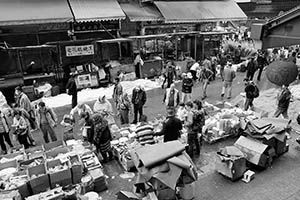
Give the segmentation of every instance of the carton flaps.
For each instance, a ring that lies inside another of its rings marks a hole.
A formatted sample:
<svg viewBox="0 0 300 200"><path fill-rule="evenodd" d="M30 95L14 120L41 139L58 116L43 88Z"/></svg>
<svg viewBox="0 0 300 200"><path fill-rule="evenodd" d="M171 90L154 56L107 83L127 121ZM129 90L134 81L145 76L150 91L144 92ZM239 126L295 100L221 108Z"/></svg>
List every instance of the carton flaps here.
<svg viewBox="0 0 300 200"><path fill-rule="evenodd" d="M149 167L154 166L171 158L179 154L185 150L185 145L178 141L170 141L172 142L161 143L153 145L146 146L138 149L136 151L137 156L140 161L140 165L138 167L142 165L146 166L144 167Z"/></svg>
<svg viewBox="0 0 300 200"><path fill-rule="evenodd" d="M244 153L238 148L234 146L226 146L226 147L219 149L218 154L222 156L226 156L228 157L232 156L239 157L245 157Z"/></svg>

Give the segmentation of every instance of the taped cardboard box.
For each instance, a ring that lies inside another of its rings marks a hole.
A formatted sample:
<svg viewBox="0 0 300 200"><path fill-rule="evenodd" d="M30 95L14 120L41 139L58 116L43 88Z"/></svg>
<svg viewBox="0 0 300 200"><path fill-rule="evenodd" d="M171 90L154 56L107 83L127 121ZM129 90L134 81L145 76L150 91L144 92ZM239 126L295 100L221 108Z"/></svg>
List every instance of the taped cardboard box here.
<svg viewBox="0 0 300 200"><path fill-rule="evenodd" d="M20 161L19 164L18 169L19 167L19 171L27 170L30 166L31 167L45 163L45 159L42 155L41 157L38 157L30 159L24 161Z"/></svg>
<svg viewBox="0 0 300 200"><path fill-rule="evenodd" d="M18 186L18 191L23 199L24 198L25 198L32 195L31 187L30 186L29 182L29 178L26 171L19 171L15 173L14 173L12 177L11 176L10 181L14 181L11 179L18 179L18 182L20 182L19 179L20 181L19 177L22 177L20 178L27 181L23 184Z"/></svg>
<svg viewBox="0 0 300 200"><path fill-rule="evenodd" d="M100 168L95 168L97 169L89 170L89 174L90 174L94 182L94 191L97 192L101 192L107 189L107 182L104 174L102 169Z"/></svg>
<svg viewBox="0 0 300 200"><path fill-rule="evenodd" d="M56 187L57 185L61 186L65 186L71 184L72 184L72 177L69 160L63 160L65 161L59 160L53 160L46 162L47 170L48 174L49 172L50 182L50 186L52 189ZM56 170L53 170L54 169Z"/></svg>
<svg viewBox="0 0 300 200"><path fill-rule="evenodd" d="M33 194L37 194L48 190L50 189L50 183L45 164L41 164L33 167L28 168L28 174L30 179L29 183Z"/></svg>
<svg viewBox="0 0 300 200"><path fill-rule="evenodd" d="M269 145L266 145L257 140L251 139L253 138L248 138L243 136L239 136L241 137L234 143L234 147L235 146L241 150L244 154L246 158L247 161L255 165L262 167L267 167L269 163L268 146Z"/></svg>

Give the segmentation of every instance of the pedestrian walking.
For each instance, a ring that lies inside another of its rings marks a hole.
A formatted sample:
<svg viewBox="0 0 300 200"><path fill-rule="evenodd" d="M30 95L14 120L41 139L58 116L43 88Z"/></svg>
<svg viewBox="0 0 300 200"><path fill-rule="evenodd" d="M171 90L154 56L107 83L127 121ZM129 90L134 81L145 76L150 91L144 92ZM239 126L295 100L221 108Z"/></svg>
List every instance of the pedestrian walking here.
<svg viewBox="0 0 300 200"><path fill-rule="evenodd" d="M227 88L228 92L227 99L230 99L231 97L232 83L234 79L236 76L235 71L230 67L232 67L232 63L230 61L225 68L224 71L224 78L222 90L221 97L223 98L225 96L226 90Z"/></svg>
<svg viewBox="0 0 300 200"><path fill-rule="evenodd" d="M223 82L224 80L224 69L227 63L227 61L226 57L222 52L219 57L220 67L220 75Z"/></svg>
<svg viewBox="0 0 300 200"><path fill-rule="evenodd" d="M72 108L74 108L77 104L77 88L75 80L75 74L73 73L69 74L72 76L70 77L66 86L66 90L67 94L72 96Z"/></svg>
<svg viewBox="0 0 300 200"><path fill-rule="evenodd" d="M147 100L146 92L144 90L141 86L138 86L134 88L132 94L132 100L131 100L133 105L134 111L134 119L132 123L135 124L138 122L138 113L139 115L139 120L140 122L140 118L143 114L143 108Z"/></svg>
<svg viewBox="0 0 300 200"><path fill-rule="evenodd" d="M167 142L177 140L181 137L182 124L181 120L176 117L175 116L175 110L171 108L168 108L167 111L167 117L165 121L163 122L163 126L161 131L156 133L155 135L160 136L164 136L164 142Z"/></svg>
<svg viewBox="0 0 300 200"><path fill-rule="evenodd" d="M6 141L6 143L11 147L9 148L13 148L13 147L9 134L9 126L7 122L6 118L3 112L1 110L0 112L0 144L3 154L7 154L7 148L4 141Z"/></svg>
<svg viewBox="0 0 300 200"><path fill-rule="evenodd" d="M129 112L131 112L131 102L129 98L127 93L124 93L119 97L117 105L117 109L119 113L121 125L125 124L129 124Z"/></svg>
<svg viewBox="0 0 300 200"><path fill-rule="evenodd" d="M283 84L282 89L277 98L278 103L277 105L277 109L274 114L274 117L279 117L282 113L282 116L286 119L288 119L288 109L290 102L291 97L291 93L288 87L290 86L288 85L284 85Z"/></svg>
<svg viewBox="0 0 300 200"><path fill-rule="evenodd" d="M246 98L244 108L245 112L246 111L250 108L252 110L254 110L254 107L253 102L255 97L256 99L259 95L259 91L257 87L254 83L253 81L248 81L250 80L246 78L245 81L245 90L244 90L246 94Z"/></svg>
<svg viewBox="0 0 300 200"><path fill-rule="evenodd" d="M184 103L188 102L192 100L192 91L193 83L192 74L189 72L188 74L184 73L182 75L183 80L182 81L182 97L181 102Z"/></svg>
<svg viewBox="0 0 300 200"><path fill-rule="evenodd" d="M98 99L94 104L93 108L94 112L94 113L98 113L102 115L105 120L107 120L108 124L110 125L115 124L115 121L113 115L114 115L111 103L107 100L105 95L100 95Z"/></svg>
<svg viewBox="0 0 300 200"><path fill-rule="evenodd" d="M200 68L200 61L195 62L192 66L191 65L190 71L192 75L194 81L198 80L197 79L197 72Z"/></svg>
<svg viewBox="0 0 300 200"><path fill-rule="evenodd" d="M199 78L199 81L203 83L202 90L202 100L206 98L207 96L207 87L209 83L209 81L212 77L213 76L213 72L208 68L204 66L205 67L201 70Z"/></svg>
<svg viewBox="0 0 300 200"><path fill-rule="evenodd" d="M123 93L123 88L120 82L120 80L117 76L117 78L115 78L115 84L113 92L113 96L112 96L114 101L117 107L118 100Z"/></svg>
<svg viewBox="0 0 300 200"><path fill-rule="evenodd" d="M57 118L55 113L52 108L46 106L44 102L39 102L38 104L38 108L36 113L37 117L37 125L38 127L42 132L45 143L49 143L49 137L48 139L49 135L51 139L53 143L53 141L57 141L57 137L54 130L57 124Z"/></svg>
<svg viewBox="0 0 300 200"><path fill-rule="evenodd" d="M252 81L254 77L255 72L257 67L257 64L254 57L251 57L250 60L247 65L247 69L246 78L247 78Z"/></svg>
<svg viewBox="0 0 300 200"><path fill-rule="evenodd" d="M93 120L95 129L94 134L94 143L97 149L97 152L101 153L101 154L103 158L103 162L105 163L109 160L113 160L113 156L111 144L112 137L107 120L104 119L101 114L97 113L93 115Z"/></svg>
<svg viewBox="0 0 300 200"><path fill-rule="evenodd" d="M176 108L178 105L180 101L179 92L175 87L175 85L173 82L170 87L171 88L167 88L165 94L164 93L163 104L164 104L168 107L166 108Z"/></svg>
<svg viewBox="0 0 300 200"><path fill-rule="evenodd" d="M268 65L267 54L268 53L264 53L260 51L258 53L257 62L258 70L259 70L258 72L257 81L260 81L263 69L264 69L264 67Z"/></svg>
<svg viewBox="0 0 300 200"><path fill-rule="evenodd" d="M25 149L27 149L29 148L29 144L27 138L28 138L27 133L28 135L28 126L25 120L21 115L20 111L14 111L14 114L12 127L16 128L15 129L14 133L17 138L17 139L21 145L23 145Z"/></svg>
<svg viewBox="0 0 300 200"><path fill-rule="evenodd" d="M172 64L172 62L168 62L167 65L166 72L167 84L167 88L170 88L171 84L173 83L176 76L176 72L175 68Z"/></svg>
<svg viewBox="0 0 300 200"><path fill-rule="evenodd" d="M141 122L139 126L138 125L136 129L137 141L142 145L146 145L146 144L150 145L155 144L154 135L154 127L150 124L148 122L147 117L146 115L142 115L141 118Z"/></svg>

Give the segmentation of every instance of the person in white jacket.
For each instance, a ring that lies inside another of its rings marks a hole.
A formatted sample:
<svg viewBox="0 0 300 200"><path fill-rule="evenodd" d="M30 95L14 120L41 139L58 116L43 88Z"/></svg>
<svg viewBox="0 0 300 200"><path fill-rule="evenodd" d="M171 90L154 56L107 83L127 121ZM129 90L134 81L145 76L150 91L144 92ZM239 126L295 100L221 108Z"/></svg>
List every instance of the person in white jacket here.
<svg viewBox="0 0 300 200"><path fill-rule="evenodd" d="M113 111L111 103L107 100L105 95L100 95L98 99L95 103L93 107L93 111L102 115L104 119L106 119L107 120L109 125L114 124L115 122L113 115L114 114Z"/></svg>
<svg viewBox="0 0 300 200"><path fill-rule="evenodd" d="M15 129L14 133L17 137L18 140L20 144L24 146L25 149L29 148L29 144L27 139L28 137L28 125L26 121L21 115L20 111L15 110L14 113L14 115L12 127L16 128Z"/></svg>
<svg viewBox="0 0 300 200"><path fill-rule="evenodd" d="M87 104L81 103L77 103L79 104L70 111L70 115L74 118L74 116L77 112L80 117L82 113L88 112L91 117L93 114L93 112L91 108Z"/></svg>

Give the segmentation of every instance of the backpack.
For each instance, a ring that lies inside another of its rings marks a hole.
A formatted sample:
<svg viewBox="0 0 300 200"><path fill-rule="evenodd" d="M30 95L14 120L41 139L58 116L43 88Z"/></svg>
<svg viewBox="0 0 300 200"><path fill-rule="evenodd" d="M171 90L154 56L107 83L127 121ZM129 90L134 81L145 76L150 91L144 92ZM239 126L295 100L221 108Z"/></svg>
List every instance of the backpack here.
<svg viewBox="0 0 300 200"><path fill-rule="evenodd" d="M254 84L255 89L253 93L253 97L255 98L259 97L259 88L255 85Z"/></svg>

